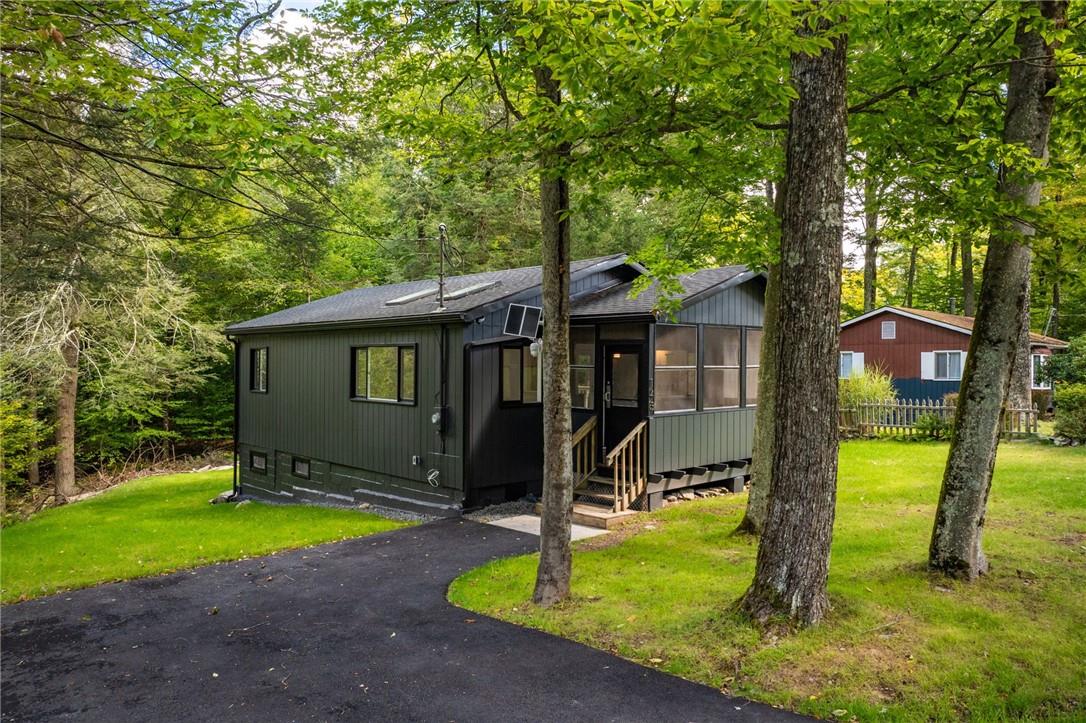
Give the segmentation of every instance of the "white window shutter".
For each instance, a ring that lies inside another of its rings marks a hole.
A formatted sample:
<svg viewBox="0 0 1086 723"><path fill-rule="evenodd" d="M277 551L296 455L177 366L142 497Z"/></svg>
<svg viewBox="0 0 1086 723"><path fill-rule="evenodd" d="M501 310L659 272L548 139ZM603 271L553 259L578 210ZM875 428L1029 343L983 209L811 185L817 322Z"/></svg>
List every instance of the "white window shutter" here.
<svg viewBox="0 0 1086 723"><path fill-rule="evenodd" d="M935 378L935 352L921 352L921 380L931 380Z"/></svg>
<svg viewBox="0 0 1086 723"><path fill-rule="evenodd" d="M961 363L959 379L963 379L964 375L967 353L967 351L961 351L960 363Z"/></svg>
<svg viewBox="0 0 1086 723"><path fill-rule="evenodd" d="M864 353L860 352L854 352L852 358L852 375L859 375L864 373Z"/></svg>

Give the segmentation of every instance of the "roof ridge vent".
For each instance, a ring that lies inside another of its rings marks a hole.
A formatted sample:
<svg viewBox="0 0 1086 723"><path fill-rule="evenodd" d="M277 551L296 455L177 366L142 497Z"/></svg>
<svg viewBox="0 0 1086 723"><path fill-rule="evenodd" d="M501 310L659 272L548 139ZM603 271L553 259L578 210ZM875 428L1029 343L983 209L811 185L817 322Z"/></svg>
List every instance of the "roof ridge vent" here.
<svg viewBox="0 0 1086 723"><path fill-rule="evenodd" d="M438 287L434 286L429 288L414 292L386 301L384 305L391 306L404 305L437 293Z"/></svg>

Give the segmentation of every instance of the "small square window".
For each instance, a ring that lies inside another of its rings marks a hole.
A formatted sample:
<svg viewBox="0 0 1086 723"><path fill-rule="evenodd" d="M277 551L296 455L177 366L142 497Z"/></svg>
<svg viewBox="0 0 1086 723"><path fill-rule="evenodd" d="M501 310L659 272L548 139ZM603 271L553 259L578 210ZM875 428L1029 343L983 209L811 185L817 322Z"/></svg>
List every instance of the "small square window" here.
<svg viewBox="0 0 1086 723"><path fill-rule="evenodd" d="M310 461L306 459L294 457L292 460L292 472L294 476L306 479L310 479Z"/></svg>
<svg viewBox="0 0 1086 723"><path fill-rule="evenodd" d="M267 469L267 458L265 453L250 451L250 462L249 466L252 471L257 472L261 474L265 474Z"/></svg>
<svg viewBox="0 0 1086 723"><path fill-rule="evenodd" d="M896 321L883 321L881 324L881 339L886 340L896 340Z"/></svg>

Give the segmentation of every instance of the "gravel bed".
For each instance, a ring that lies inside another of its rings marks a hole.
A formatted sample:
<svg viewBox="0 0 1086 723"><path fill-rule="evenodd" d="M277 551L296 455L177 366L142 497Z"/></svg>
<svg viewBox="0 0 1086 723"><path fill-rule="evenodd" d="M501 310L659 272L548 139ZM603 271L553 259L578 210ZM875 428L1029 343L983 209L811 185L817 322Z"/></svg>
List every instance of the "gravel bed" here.
<svg viewBox="0 0 1086 723"><path fill-rule="evenodd" d="M534 499L524 498L524 499L493 505L465 514L464 518L480 522L488 522L500 519L527 514L533 514L536 503Z"/></svg>

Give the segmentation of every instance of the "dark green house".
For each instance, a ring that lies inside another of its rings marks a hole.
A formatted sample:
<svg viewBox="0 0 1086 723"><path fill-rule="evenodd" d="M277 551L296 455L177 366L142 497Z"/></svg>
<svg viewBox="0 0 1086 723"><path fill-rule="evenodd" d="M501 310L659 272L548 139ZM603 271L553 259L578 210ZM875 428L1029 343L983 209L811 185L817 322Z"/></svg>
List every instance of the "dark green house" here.
<svg viewBox="0 0 1086 723"><path fill-rule="evenodd" d="M545 335L535 316L541 303L541 269L533 267L447 278L440 303L437 281L428 280L357 289L233 325L226 330L236 347L236 441L240 493L273 500L376 505L446 515L482 504L516 498L541 489L542 451L541 375L534 338ZM656 506L668 489L724 480L738 487L747 473L751 453L765 277L740 265L704 270L682 276L681 309L672 317L657 317L655 286L631 299L631 284L646 270L618 255L575 262L571 268L571 384L573 400L574 458L580 508L615 512Z"/></svg>

